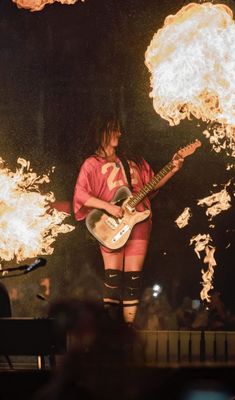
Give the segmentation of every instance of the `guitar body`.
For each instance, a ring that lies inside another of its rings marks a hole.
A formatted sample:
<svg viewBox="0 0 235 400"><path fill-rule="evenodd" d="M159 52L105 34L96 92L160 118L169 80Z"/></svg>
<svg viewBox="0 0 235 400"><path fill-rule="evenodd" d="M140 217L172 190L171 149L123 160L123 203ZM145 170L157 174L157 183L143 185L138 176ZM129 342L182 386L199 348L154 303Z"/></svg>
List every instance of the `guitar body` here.
<svg viewBox="0 0 235 400"><path fill-rule="evenodd" d="M138 223L148 218L150 214L150 210L146 210L142 212L138 212L135 208L130 209L129 207L125 207L125 205L132 196L132 194L128 187L122 185L117 191L111 202L123 208L123 218L118 219L110 215L102 210L95 209L90 212L86 218L86 225L91 234L103 245L111 250L115 250L120 248L124 246L128 239L134 226Z"/></svg>
<svg viewBox="0 0 235 400"><path fill-rule="evenodd" d="M140 203L151 191L156 190L157 185L174 167L173 161L170 161L167 165L146 184L140 189L138 193L132 194L128 187L123 186L118 189L112 201L112 203L122 207L123 211L123 217L119 219L112 216L103 210L95 209L90 212L86 218L86 225L91 234L103 245L108 248L114 250L118 249L124 246L128 239L134 226L138 223L148 218L150 214L149 209L142 212L136 211L136 205ZM175 157L178 158L184 158L194 153L197 148L201 146L201 142L196 139L195 142L179 150Z"/></svg>

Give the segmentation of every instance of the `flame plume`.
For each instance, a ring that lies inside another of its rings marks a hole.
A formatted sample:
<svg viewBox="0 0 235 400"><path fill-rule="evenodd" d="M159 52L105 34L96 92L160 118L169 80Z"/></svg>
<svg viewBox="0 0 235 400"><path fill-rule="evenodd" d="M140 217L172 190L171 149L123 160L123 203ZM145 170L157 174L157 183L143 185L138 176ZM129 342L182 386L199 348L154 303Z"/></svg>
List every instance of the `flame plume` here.
<svg viewBox="0 0 235 400"><path fill-rule="evenodd" d="M11 0L15 3L16 3L18 8L21 8L28 9L31 11L40 11L48 4L52 4L56 2L63 4L71 5L76 3L79 0ZM82 2L86 0L81 0Z"/></svg>
<svg viewBox="0 0 235 400"><path fill-rule="evenodd" d="M205 250L206 255L204 259L204 263L208 264L208 268L206 271L202 269L202 282L203 288L200 294L202 300L210 301L209 291L213 288L212 282L214 273L214 268L217 264L214 255L216 248L209 243L213 241L208 233L203 235L199 234L193 237L190 241L190 245L195 242L194 250L200 259L200 252ZM217 215L231 207L231 198L226 189L226 187L230 185L232 181L229 181L220 192L214 193L211 195L199 200L197 204L201 206L207 206L206 214L209 218L209 222ZM175 221L179 228L185 227L188 223L189 219L191 215L190 208L187 207L179 217ZM211 228L214 228L214 225L210 225Z"/></svg>
<svg viewBox="0 0 235 400"><path fill-rule="evenodd" d="M205 256L203 262L208 265L207 270L202 269L202 284L203 288L200 293L201 299L210 302L209 291L214 288L212 284L214 273L214 268L217 264L214 255L216 249L210 243L212 240L209 234L199 234L193 237L190 241L190 246L195 242L194 246L194 250L197 255L199 259L201 258L200 253L205 250Z"/></svg>
<svg viewBox="0 0 235 400"><path fill-rule="evenodd" d="M62 221L69 215L52 208L52 203L56 200L52 192L45 194L40 193L40 185L50 182L48 175L38 176L30 167L30 163L22 158L18 158L17 162L19 166L14 173L5 166L5 162L0 158L0 260L10 261L15 258L17 262L40 255L48 255L52 254L54 250L52 246L56 239L59 233L64 233L72 231L74 227L68 224L62 224Z"/></svg>
<svg viewBox="0 0 235 400"><path fill-rule="evenodd" d="M145 62L151 74L151 82L152 90L149 96L153 98L153 104L155 111L171 125L178 125L185 117L189 119L193 116L198 119L219 125L210 127L206 134L210 140L213 148L219 151L225 146L230 155L235 156L235 67L235 27L232 10L227 6L220 4L215 5L209 2L202 4L191 3L181 9L177 14L168 16L165 20L164 25L154 36L145 54Z"/></svg>
<svg viewBox="0 0 235 400"><path fill-rule="evenodd" d="M156 112L172 126L180 124L181 120L194 118L207 122L207 128L203 133L216 153L224 151L226 155L235 157L235 26L232 10L226 5L207 2L202 4L191 3L183 7L174 15L170 15L165 19L163 27L157 31L147 49L145 56L145 63L151 74L151 91L150 96L153 100L153 105ZM202 298L209 301L208 293L212 285L213 274L216 263L214 256L215 248L210 244L211 240L210 235L198 235L191 239L190 245L195 242L195 251L200 259L200 251L205 251L204 263L208 264L207 271L202 270L203 289L201 293ZM228 209L231 205L231 198L225 188L221 191L198 201L198 206L207 206L206 214L210 220L219 213ZM181 228L187 225L190 217L187 207L175 222ZM228 170L234 167L234 164L227 166Z"/></svg>

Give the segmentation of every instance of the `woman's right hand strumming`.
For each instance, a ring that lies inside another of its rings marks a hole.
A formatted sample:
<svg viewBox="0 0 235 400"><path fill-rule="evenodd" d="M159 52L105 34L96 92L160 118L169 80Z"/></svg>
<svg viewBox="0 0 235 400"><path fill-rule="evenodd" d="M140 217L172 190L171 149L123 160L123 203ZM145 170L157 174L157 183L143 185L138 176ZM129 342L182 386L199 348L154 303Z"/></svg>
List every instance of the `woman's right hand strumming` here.
<svg viewBox="0 0 235 400"><path fill-rule="evenodd" d="M117 218L121 218L123 215L123 210L121 207L111 203L99 199L97 198L91 197L83 204L87 207L92 208L102 209L106 211L109 214Z"/></svg>
<svg viewBox="0 0 235 400"><path fill-rule="evenodd" d="M119 206L109 203L107 203L107 206L105 208L106 211L111 215L117 218L121 218L123 215L123 209Z"/></svg>

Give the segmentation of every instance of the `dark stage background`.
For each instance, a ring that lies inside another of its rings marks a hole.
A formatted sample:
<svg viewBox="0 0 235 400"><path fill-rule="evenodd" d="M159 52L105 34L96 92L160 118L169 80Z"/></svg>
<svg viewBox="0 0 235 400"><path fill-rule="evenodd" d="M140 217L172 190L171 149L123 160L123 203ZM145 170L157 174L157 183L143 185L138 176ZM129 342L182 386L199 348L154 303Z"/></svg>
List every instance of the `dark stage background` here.
<svg viewBox="0 0 235 400"><path fill-rule="evenodd" d="M210 233L217 249L215 254L218 265L215 272L214 287L220 291L228 308L235 311L234 284L234 213L233 208L215 217L216 228L212 230L205 215L205 210L196 206L197 200L210 194L211 190L220 191L233 174L233 170L226 171L226 163L233 161L223 154L215 154L202 134L204 125L195 120L182 122L179 127L171 127L155 113L149 96L150 86L150 76L144 64L144 54L154 34L163 24L165 17L176 12L187 3L183 1L119 0L89 0L69 6L59 4L49 5L40 12L33 13L18 8L9 0L1 0L0 7L0 155L12 170L16 168L16 159L20 156L30 161L34 170L39 173L48 171L53 166L57 166L46 191L53 190L58 201L71 201L79 164L83 156L88 138L87 129L93 115L118 108L126 133L142 151L144 156L156 171L169 161L176 150L197 138L202 141L203 147L186 160L184 167L160 192L153 202L153 232L148 255L144 269L144 288L157 282L162 285L170 299L179 302L187 295L193 298L199 298L202 262L197 257L189 243L191 237L199 233ZM88 298L99 298L101 294L102 263L96 244L87 238L84 230L72 216L66 220L77 227L74 231L58 238L53 255L47 257L47 266L22 277L3 279L12 298L13 316L46 316L48 303L35 297L39 292L48 297L50 301L72 295ZM186 207L192 207L193 216L189 225L181 231L173 222ZM10 263L3 262L3 267L16 266L14 260ZM50 282L50 294L46 291L48 283L47 277ZM234 9L234 2L225 2ZM218 184L218 188L212 188L214 183Z"/></svg>

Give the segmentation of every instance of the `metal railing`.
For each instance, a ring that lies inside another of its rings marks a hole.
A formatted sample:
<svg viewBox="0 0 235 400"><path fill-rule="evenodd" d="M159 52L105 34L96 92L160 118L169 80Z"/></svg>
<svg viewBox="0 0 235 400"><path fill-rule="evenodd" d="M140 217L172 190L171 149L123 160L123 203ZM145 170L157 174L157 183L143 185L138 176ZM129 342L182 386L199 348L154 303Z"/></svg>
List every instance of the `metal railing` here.
<svg viewBox="0 0 235 400"><path fill-rule="evenodd" d="M138 340L142 347L144 362L149 363L196 363L200 362L204 363L208 362L221 363L235 363L235 331L146 331L137 331Z"/></svg>

